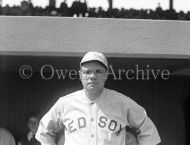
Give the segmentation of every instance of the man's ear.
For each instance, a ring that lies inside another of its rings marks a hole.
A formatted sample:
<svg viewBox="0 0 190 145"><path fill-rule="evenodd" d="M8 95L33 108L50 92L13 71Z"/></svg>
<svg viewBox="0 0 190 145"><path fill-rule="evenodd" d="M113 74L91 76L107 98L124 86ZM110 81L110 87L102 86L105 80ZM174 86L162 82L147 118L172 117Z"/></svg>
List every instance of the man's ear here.
<svg viewBox="0 0 190 145"><path fill-rule="evenodd" d="M82 76L81 77L82 73L81 75L81 70L78 71L79 75L79 79L81 80Z"/></svg>
<svg viewBox="0 0 190 145"><path fill-rule="evenodd" d="M104 78L106 81L108 77L108 72L107 70Z"/></svg>

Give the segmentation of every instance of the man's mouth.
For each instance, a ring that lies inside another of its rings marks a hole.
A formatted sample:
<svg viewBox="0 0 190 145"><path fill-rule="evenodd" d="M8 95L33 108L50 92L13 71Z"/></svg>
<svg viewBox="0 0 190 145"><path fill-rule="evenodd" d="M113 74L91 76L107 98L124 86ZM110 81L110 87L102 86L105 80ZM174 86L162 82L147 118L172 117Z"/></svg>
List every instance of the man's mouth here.
<svg viewBox="0 0 190 145"><path fill-rule="evenodd" d="M90 84L94 85L98 83L96 82L91 82L87 83L90 85Z"/></svg>

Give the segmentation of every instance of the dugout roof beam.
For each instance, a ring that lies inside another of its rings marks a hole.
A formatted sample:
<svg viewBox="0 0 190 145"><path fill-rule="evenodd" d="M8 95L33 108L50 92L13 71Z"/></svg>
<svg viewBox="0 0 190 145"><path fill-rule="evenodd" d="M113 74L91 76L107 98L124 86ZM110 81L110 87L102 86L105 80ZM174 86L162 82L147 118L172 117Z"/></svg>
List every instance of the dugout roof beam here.
<svg viewBox="0 0 190 145"><path fill-rule="evenodd" d="M108 54L106 56L117 57L160 58L171 58L190 59L190 22L186 21L149 20L115 19L107 18L103 19L97 18L74 18L52 17L14 17L0 16L0 55L31 55L60 56L82 56L86 51L95 50Z"/></svg>

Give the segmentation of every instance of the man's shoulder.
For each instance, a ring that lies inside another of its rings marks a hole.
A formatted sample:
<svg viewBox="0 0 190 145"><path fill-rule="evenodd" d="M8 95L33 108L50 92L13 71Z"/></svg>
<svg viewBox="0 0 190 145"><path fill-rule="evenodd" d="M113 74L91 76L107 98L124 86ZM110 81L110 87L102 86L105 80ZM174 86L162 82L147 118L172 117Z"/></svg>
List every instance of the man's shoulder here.
<svg viewBox="0 0 190 145"><path fill-rule="evenodd" d="M107 91L107 97L111 99L111 100L118 101L116 102L120 101L124 103L126 103L132 100L131 98L124 94L115 90L110 89L106 89Z"/></svg>
<svg viewBox="0 0 190 145"><path fill-rule="evenodd" d="M115 90L110 89L106 89L107 91L107 95L115 97L124 98L128 98L128 96L122 93Z"/></svg>
<svg viewBox="0 0 190 145"><path fill-rule="evenodd" d="M59 101L64 101L69 99L69 100L73 98L73 99L80 96L82 94L82 90L77 90L79 91L76 91L66 95L59 98Z"/></svg>

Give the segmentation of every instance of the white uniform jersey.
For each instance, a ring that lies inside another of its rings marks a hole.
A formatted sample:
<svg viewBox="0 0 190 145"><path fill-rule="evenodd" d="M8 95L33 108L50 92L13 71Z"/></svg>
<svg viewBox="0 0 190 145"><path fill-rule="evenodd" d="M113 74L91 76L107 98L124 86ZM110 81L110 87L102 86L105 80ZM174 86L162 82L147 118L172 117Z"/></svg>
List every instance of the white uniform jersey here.
<svg viewBox="0 0 190 145"><path fill-rule="evenodd" d="M54 105L45 115L41 120L39 126L38 130L36 134L36 138L40 141L42 145L55 145L55 133L64 127L65 139L63 145L125 145L126 139L126 132L125 127L129 126L135 129L139 132L137 138L140 145L155 145L160 142L160 138L157 131L156 127L147 115L144 109L131 99L127 97L122 94L112 90L104 89L100 96L96 99L94 101L90 101L86 95L85 96L84 90L81 90L60 98Z"/></svg>

